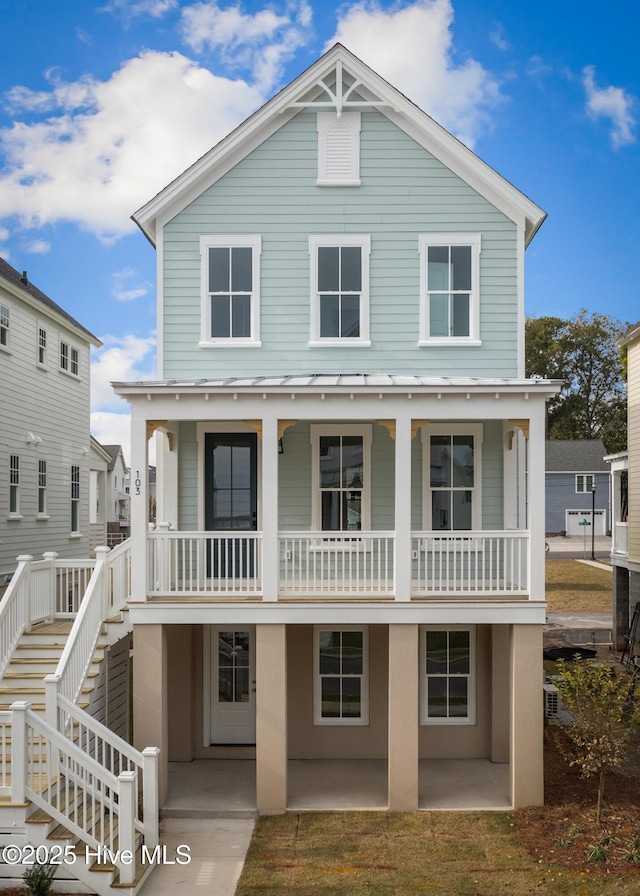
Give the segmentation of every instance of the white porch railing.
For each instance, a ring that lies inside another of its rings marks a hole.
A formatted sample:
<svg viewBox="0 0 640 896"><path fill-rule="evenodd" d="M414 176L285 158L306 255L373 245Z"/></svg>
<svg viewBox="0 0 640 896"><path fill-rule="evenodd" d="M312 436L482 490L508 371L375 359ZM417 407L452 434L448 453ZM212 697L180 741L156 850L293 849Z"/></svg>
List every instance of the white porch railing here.
<svg viewBox="0 0 640 896"><path fill-rule="evenodd" d="M262 533L253 531L195 532L178 532L167 530L148 532L148 591L151 596L167 595L258 596L262 595Z"/></svg>
<svg viewBox="0 0 640 896"><path fill-rule="evenodd" d="M612 555L619 557L628 557L628 522L614 522L613 530L612 549Z"/></svg>
<svg viewBox="0 0 640 896"><path fill-rule="evenodd" d="M392 595L394 591L395 533L378 531L372 532L330 532L324 531L302 532L280 532L280 592L285 594L316 595Z"/></svg>
<svg viewBox="0 0 640 896"><path fill-rule="evenodd" d="M528 553L529 535L527 531L469 531L457 532L412 532L412 555L413 559L412 592L415 596L485 594L496 596L525 596L528 592Z"/></svg>
<svg viewBox="0 0 640 896"><path fill-rule="evenodd" d="M11 711L0 711L0 796L9 796L11 793L11 777L10 773L11 767Z"/></svg>

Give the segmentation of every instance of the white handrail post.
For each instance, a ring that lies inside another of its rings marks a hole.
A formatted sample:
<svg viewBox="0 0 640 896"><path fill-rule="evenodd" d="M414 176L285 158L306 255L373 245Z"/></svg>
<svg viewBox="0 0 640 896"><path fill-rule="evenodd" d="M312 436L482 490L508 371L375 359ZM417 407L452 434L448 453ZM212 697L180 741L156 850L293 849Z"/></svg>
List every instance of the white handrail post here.
<svg viewBox="0 0 640 896"><path fill-rule="evenodd" d="M116 862L119 872L121 884L132 884L135 878L135 819L137 799L137 773L133 771L125 771L118 776L119 786L119 799L118 803L119 809L119 848ZM131 862L127 854L131 854Z"/></svg>
<svg viewBox="0 0 640 896"><path fill-rule="evenodd" d="M32 555L18 555L17 560L18 564L25 563L24 576L24 587L25 599L23 604L24 610L24 631L30 631L31 623L31 562L33 559Z"/></svg>
<svg viewBox="0 0 640 896"><path fill-rule="evenodd" d="M17 701L11 704L12 723L11 788L11 803L22 804L26 802L27 747L26 713L30 706L29 702Z"/></svg>
<svg viewBox="0 0 640 896"><path fill-rule="evenodd" d="M55 561L59 557L57 552L52 551L43 553L43 559L48 562L49 566L48 573L48 588L50 612L47 621L51 622L55 617L57 606L57 585Z"/></svg>
<svg viewBox="0 0 640 896"><path fill-rule="evenodd" d="M110 550L106 547L96 547L95 551L96 557L96 561L94 569L95 573L98 577L98 581L100 589L100 602L102 609L102 615L103 621L109 615L108 610L108 592L106 576L107 560Z"/></svg>
<svg viewBox="0 0 640 896"><path fill-rule="evenodd" d="M58 687L61 676L54 674L49 674L43 679L45 688L45 719L46 723L57 731L58 730Z"/></svg>
<svg viewBox="0 0 640 896"><path fill-rule="evenodd" d="M159 747L147 747L142 751L143 761L143 806L145 842L149 848L154 848L159 842L159 796L158 767L160 751Z"/></svg>

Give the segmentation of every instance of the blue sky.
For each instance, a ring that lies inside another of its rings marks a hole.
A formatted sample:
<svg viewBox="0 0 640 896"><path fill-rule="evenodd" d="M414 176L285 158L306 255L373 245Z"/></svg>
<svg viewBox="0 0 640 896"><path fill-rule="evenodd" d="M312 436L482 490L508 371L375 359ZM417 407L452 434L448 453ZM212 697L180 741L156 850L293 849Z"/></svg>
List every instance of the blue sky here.
<svg viewBox="0 0 640 896"><path fill-rule="evenodd" d="M588 13L583 2L540 0L534 5L504 0L431 0L329 3L318 0L276 0L272 3L170 0L0 0L0 33L4 35L0 66L0 254L106 343L94 356L92 428L99 440L128 444L126 406L110 393L109 381L154 375L155 262L153 249L129 219L131 214L338 39L379 72L548 212L549 217L527 252L527 313L569 316L584 308L634 322L639 319L640 69L637 64L637 23L629 18L629 2L610 0L602 14Z"/></svg>

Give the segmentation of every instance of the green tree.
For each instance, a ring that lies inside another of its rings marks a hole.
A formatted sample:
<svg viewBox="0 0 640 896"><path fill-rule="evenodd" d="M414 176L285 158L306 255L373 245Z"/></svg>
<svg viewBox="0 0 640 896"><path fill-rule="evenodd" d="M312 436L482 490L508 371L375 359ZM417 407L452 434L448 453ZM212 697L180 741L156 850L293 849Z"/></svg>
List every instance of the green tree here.
<svg viewBox="0 0 640 896"><path fill-rule="evenodd" d="M583 777L589 778L595 775L598 779L598 789L596 815L597 823L601 822L606 775L622 766L629 753L630 746L635 733L640 727L640 701L634 700L632 680L626 672L618 672L609 666L577 659L571 668L562 659L557 662L559 677L556 681L561 698L573 717L568 733L573 748L569 764L579 766Z"/></svg>
<svg viewBox="0 0 640 896"><path fill-rule="evenodd" d="M626 392L624 359L617 342L625 329L624 325L607 315L599 313L589 314L584 310L567 320L555 317L529 318L526 322L526 376L540 375L546 378L563 380L562 391L549 403L548 437L559 439L585 439L602 438L608 452L620 451L626 447Z"/></svg>

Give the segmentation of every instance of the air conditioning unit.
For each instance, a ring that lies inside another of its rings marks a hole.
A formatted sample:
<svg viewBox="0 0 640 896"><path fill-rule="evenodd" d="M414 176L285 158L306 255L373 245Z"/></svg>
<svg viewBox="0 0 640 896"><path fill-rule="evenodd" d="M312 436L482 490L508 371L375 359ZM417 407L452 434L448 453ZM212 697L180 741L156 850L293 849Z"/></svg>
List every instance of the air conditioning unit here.
<svg viewBox="0 0 640 896"><path fill-rule="evenodd" d="M559 715L559 710L561 706L561 702L557 686L552 684L545 684L543 686L544 712L546 719L557 719Z"/></svg>

